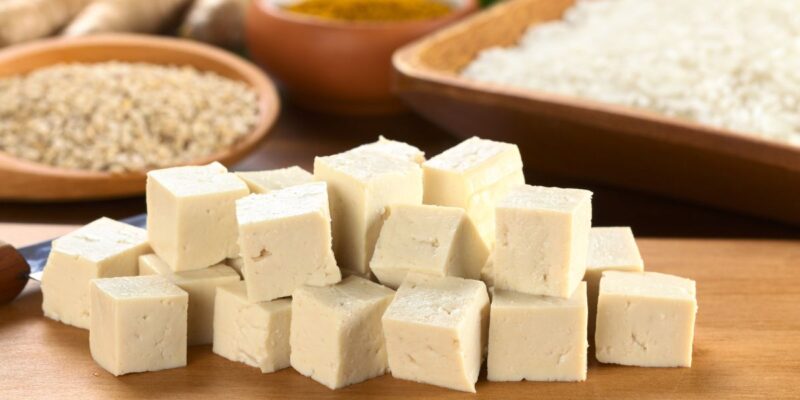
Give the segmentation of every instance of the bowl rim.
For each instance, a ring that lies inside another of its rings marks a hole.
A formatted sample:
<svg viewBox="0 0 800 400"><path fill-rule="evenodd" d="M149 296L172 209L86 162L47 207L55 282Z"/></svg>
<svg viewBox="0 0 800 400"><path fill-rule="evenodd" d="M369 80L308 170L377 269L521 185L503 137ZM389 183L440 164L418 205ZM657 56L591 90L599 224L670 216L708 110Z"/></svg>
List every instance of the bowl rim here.
<svg viewBox="0 0 800 400"><path fill-rule="evenodd" d="M229 67L241 75L242 79L233 79L248 85L258 96L258 115L254 128L231 146L194 161L173 164L164 168L192 165L203 165L216 161L225 162L229 156L233 159L243 156L267 135L276 122L280 108L280 101L275 86L265 73L248 61L229 52L206 44L186 39L141 34L119 33L111 33L80 37L57 37L41 39L0 50L0 65L12 63L21 58L48 53L65 49L101 46L123 46L158 48L196 55L199 58L212 59ZM118 173L101 171L62 168L19 158L0 150L0 166L5 165L11 169L35 174L78 179L128 181L139 180L146 176L147 172L158 168ZM64 62L55 58L50 62L28 71L6 74L0 73L0 78L27 74L34 70ZM154 62L143 59L138 61L125 61L167 65L192 65L190 64L167 64ZM80 61L86 63L94 63L114 61L112 56L100 61ZM194 67L199 71L206 72L203 68Z"/></svg>
<svg viewBox="0 0 800 400"><path fill-rule="evenodd" d="M447 13L439 17L427 19L417 19L393 21L350 21L338 19L329 19L288 11L276 4L275 0L254 0L250 6L271 17L293 23L321 28L355 30L363 30L367 31L404 29L437 24L458 19L480 8L478 0L459 0L459 5Z"/></svg>

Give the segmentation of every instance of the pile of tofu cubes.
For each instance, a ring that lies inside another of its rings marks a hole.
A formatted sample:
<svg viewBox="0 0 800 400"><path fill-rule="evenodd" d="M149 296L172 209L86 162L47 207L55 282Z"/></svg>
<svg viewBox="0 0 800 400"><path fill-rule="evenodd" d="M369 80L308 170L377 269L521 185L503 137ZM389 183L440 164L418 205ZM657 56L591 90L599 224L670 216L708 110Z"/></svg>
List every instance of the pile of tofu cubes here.
<svg viewBox="0 0 800 400"><path fill-rule="evenodd" d="M212 344L214 353L268 373L290 367L333 390L388 373L399 378L473 393L484 359L489 381L585 381L589 338L593 337L597 361L635 366L690 367L696 306L695 285L692 280L643 270L643 264L630 227L591 228L591 191L526 185L518 146L474 137L426 161L423 151L405 143L384 139L338 154L315 158L313 175L298 167L267 171L230 173L220 164L168 168L147 174L147 230L103 218L55 241L42 279L43 309L46 317L89 330L91 354L98 364L114 375L186 366L187 345Z"/></svg>

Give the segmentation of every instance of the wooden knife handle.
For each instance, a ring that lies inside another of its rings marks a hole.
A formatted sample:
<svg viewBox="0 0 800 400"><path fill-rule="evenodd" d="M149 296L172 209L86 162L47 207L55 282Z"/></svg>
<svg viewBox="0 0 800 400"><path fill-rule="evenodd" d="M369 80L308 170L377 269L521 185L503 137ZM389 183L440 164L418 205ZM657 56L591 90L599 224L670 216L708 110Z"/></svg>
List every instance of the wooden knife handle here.
<svg viewBox="0 0 800 400"><path fill-rule="evenodd" d="M0 240L0 304L5 304L10 302L18 296L25 286L29 278L30 268L27 262L21 254L12 246L4 241Z"/></svg>

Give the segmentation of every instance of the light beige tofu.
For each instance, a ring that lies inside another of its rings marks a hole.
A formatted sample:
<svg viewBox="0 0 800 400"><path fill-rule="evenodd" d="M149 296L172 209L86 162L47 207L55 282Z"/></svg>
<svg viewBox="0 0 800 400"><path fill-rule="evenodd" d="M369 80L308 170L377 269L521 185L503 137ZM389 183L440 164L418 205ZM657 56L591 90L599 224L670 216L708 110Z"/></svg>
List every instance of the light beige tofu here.
<svg viewBox="0 0 800 400"><path fill-rule="evenodd" d="M474 392L480 369L486 344L489 318L489 300L485 284L481 281L452 277L438 277L416 273L409 273L383 317L383 327L386 340L390 369L393 377L468 392Z"/></svg>
<svg viewBox="0 0 800 400"><path fill-rule="evenodd" d="M325 182L315 182L261 194L250 195L236 202L236 215L238 220L240 245L244 266L243 272L249 298L253 302L273 300L282 297L290 296L295 289L303 285L322 286L334 284L342 279L331 246L332 240L327 188Z"/></svg>
<svg viewBox="0 0 800 400"><path fill-rule="evenodd" d="M281 299L265 302L252 303L248 300L245 281L218 286L215 302L213 352L232 361L240 362L260 369L262 373L271 373L290 366L290 345L291 299Z"/></svg>
<svg viewBox="0 0 800 400"><path fill-rule="evenodd" d="M272 191L312 182L314 181L313 175L304 169L298 166L292 166L286 168L261 171L254 171L236 172L236 175L246 183L252 193L261 194L265 194Z"/></svg>
<svg viewBox="0 0 800 400"><path fill-rule="evenodd" d="M214 308L216 291L217 287L240 281L240 275L232 268L222 263L205 269L177 272L173 272L169 266L155 254L147 254L139 257L139 275L162 275L178 286L189 294L188 333L188 345L200 345L212 343L213 337Z"/></svg>
<svg viewBox="0 0 800 400"><path fill-rule="evenodd" d="M480 280L484 282L487 287L494 287L494 269L493 256L492 252L490 252L484 264L481 269L480 276Z"/></svg>
<svg viewBox="0 0 800 400"><path fill-rule="evenodd" d="M239 257L235 257L237 258L230 258L226 260L225 264L231 267L239 273L239 275L243 277L244 262L243 258Z"/></svg>
<svg viewBox="0 0 800 400"><path fill-rule="evenodd" d="M605 271L600 282L595 338L596 354L598 362L647 367L690 367L692 362L692 348L697 307L695 281L681 277L653 272L631 272Z"/></svg>
<svg viewBox="0 0 800 400"><path fill-rule="evenodd" d="M496 202L506 194L512 187L524 184L525 180L522 169L523 165L519 150L516 145L472 137L447 150L423 163L425 186L424 203L464 208L476 225L490 249L494 240L495 220L494 210Z"/></svg>
<svg viewBox="0 0 800 400"><path fill-rule="evenodd" d="M147 235L145 230L107 218L101 218L54 241L43 274L41 287L43 299L42 308L45 316L63 323L86 329L90 327L90 311L89 280L99 278L137 275L138 256L151 251L147 241Z"/></svg>
<svg viewBox="0 0 800 400"><path fill-rule="evenodd" d="M395 204L421 204L423 192L422 171L419 165L414 162L369 151L352 150L347 152L325 157L316 157L314 167L315 179L328 182L332 219L334 252L341 268L363 277L370 277L369 264L380 232L387 206Z"/></svg>
<svg viewBox="0 0 800 400"><path fill-rule="evenodd" d="M524 185L513 188L497 205L496 212L497 234L493 256L494 286L499 289L516 291L531 294L569 298L582 280L585 273L592 214L591 199L593 194L589 191Z"/></svg>
<svg viewBox="0 0 800 400"><path fill-rule="evenodd" d="M385 374L388 370L387 357L381 318L394 296L394 291L380 285L356 276L351 276L336 285L327 287L304 286L296 290L293 295L290 345L291 349L291 366L301 374L309 377L331 389L337 389Z"/></svg>
<svg viewBox="0 0 800 400"><path fill-rule="evenodd" d="M151 275L164 275L173 273L172 269L156 254L146 254L139 256L138 262L138 271L140 276Z"/></svg>
<svg viewBox="0 0 800 400"><path fill-rule="evenodd" d="M187 347L187 324L188 294L163 276L153 275L96 279L92 280L90 284L92 312L89 338L91 355L100 366L116 376L137 372L154 371L185 366Z"/></svg>
<svg viewBox="0 0 800 400"><path fill-rule="evenodd" d="M604 271L617 271L640 272L644 271L644 263L641 256L632 231L630 227L594 227L590 229L589 242L589 247L586 270L584 279L587 283L587 287L589 311L589 337L593 342L596 316L596 310L600 279Z"/></svg>
<svg viewBox="0 0 800 400"><path fill-rule="evenodd" d="M418 148L407 143L388 139L380 135L378 141L356 147L353 151L369 151L376 152L384 156L400 158L420 164L425 161L425 153Z"/></svg>
<svg viewBox="0 0 800 400"><path fill-rule="evenodd" d="M491 307L487 367L487 379L491 381L585 381L587 373L587 322L588 316L586 292L586 285L583 281L569 299L545 296L540 296L502 290L494 290Z"/></svg>
<svg viewBox="0 0 800 400"><path fill-rule="evenodd" d="M370 265L371 270L381 283L392 288L398 288L408 272L416 272L439 276L453 276L479 280L481 269L488 255L488 250L479 233L465 211L460 208L429 205L391 205L388 219L384 223Z"/></svg>
<svg viewBox="0 0 800 400"><path fill-rule="evenodd" d="M237 242L237 228L235 216L235 200L250 194L247 185L219 163L213 163L205 166L186 166L155 170L148 173L146 192L148 237L154 252L175 271L179 271L205 268L219 263L230 257L236 257L239 253Z"/></svg>

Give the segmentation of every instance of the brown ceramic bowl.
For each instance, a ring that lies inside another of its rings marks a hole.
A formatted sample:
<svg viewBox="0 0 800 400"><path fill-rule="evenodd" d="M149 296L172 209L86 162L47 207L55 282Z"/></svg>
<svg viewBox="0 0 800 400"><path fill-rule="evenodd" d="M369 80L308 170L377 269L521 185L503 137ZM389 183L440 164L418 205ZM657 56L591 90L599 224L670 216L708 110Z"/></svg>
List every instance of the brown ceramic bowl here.
<svg viewBox="0 0 800 400"><path fill-rule="evenodd" d="M365 114L390 112L402 109L400 103L390 91L392 74L391 58L394 51L401 46L467 15L478 7L477 0L449 0L454 6L452 12L438 19L392 22L352 22L317 18L284 10L282 5L291 4L293 0L257 0L252 2L246 20L246 40L250 56L284 85L291 99L310 108L332 112Z"/></svg>

